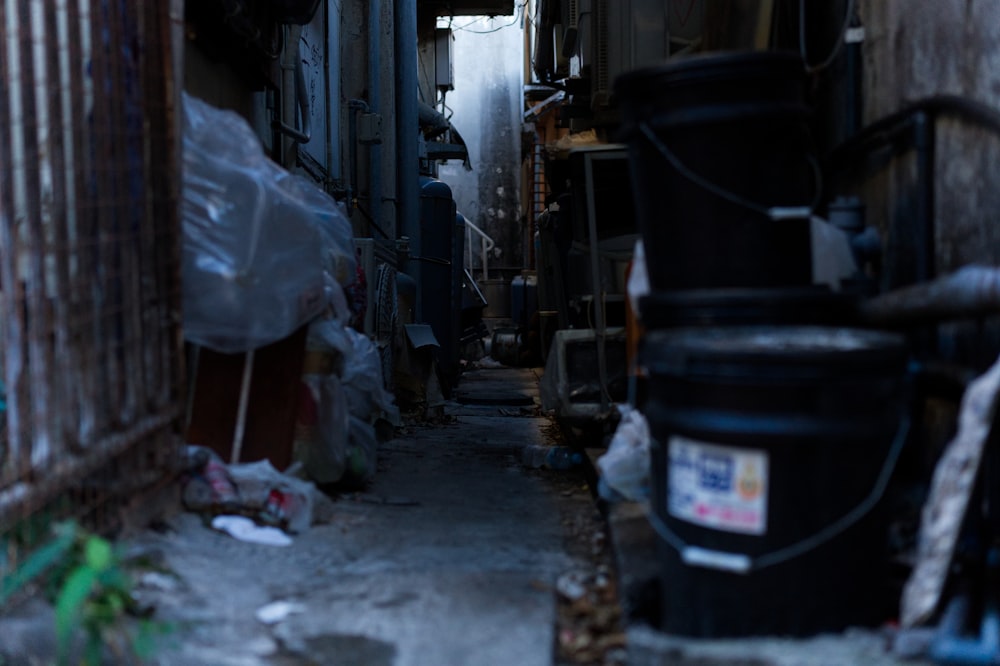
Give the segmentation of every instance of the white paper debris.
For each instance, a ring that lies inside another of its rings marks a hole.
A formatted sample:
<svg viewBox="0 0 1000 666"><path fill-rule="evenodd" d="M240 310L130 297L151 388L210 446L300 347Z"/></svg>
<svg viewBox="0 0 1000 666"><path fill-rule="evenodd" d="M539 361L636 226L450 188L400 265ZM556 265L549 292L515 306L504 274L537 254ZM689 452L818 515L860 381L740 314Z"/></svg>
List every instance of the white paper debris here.
<svg viewBox="0 0 1000 666"><path fill-rule="evenodd" d="M288 546L292 544L292 539L281 530L277 528L257 525L249 518L243 516L225 515L215 516L211 524L214 529L224 532L237 539L249 543L276 546Z"/></svg>

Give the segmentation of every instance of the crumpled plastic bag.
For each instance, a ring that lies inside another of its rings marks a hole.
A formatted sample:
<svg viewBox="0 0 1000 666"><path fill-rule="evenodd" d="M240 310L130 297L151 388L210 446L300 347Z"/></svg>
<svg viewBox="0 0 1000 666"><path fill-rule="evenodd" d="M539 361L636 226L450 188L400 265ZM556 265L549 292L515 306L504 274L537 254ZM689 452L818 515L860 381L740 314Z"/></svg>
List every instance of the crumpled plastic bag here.
<svg viewBox="0 0 1000 666"><path fill-rule="evenodd" d="M228 466L229 476L238 489L242 510L256 513L265 522L269 522L291 533L305 532L311 526L313 515L313 501L314 485L308 481L278 472L267 459L255 462L237 464Z"/></svg>
<svg viewBox="0 0 1000 666"><path fill-rule="evenodd" d="M377 436L373 425L367 421L351 416L349 426L349 439L347 447L347 459L346 468L340 483L346 487L361 488L368 484L374 477L377 465Z"/></svg>
<svg viewBox="0 0 1000 666"><path fill-rule="evenodd" d="M399 412L392 394L385 389L383 382L382 358L375 343L367 336L351 328L345 328L346 334L351 342L351 351L345 355L342 377L348 400L349 410L352 416L369 421L380 412L391 422L398 422Z"/></svg>
<svg viewBox="0 0 1000 666"><path fill-rule="evenodd" d="M296 460L302 463L305 474L319 484L330 484L339 481L345 471L349 433L348 402L340 380L335 374L317 374L303 374L295 433L293 455Z"/></svg>
<svg viewBox="0 0 1000 666"><path fill-rule="evenodd" d="M643 501L649 496L650 470L650 431L644 415L637 410L620 404L621 419L606 452L597 459L597 465L600 477L599 492L604 499L611 501L623 499L630 501Z"/></svg>
<svg viewBox="0 0 1000 666"><path fill-rule="evenodd" d="M338 285L347 286L357 281L357 252L352 225L341 205L329 195L302 176L293 175L287 183L281 183L285 188L296 192L315 217L317 227L320 232L323 268Z"/></svg>
<svg viewBox="0 0 1000 666"><path fill-rule="evenodd" d="M322 318L314 321L310 324L307 333L307 365L311 356L320 355L330 355L331 359L328 364L339 377L343 373L344 359L352 353L353 347L353 341L347 330L351 330L337 319Z"/></svg>
<svg viewBox="0 0 1000 666"><path fill-rule="evenodd" d="M854 277L858 270L848 237L845 232L821 218L812 216L810 229L812 245L813 283L825 284L835 291L839 290L842 280Z"/></svg>
<svg viewBox="0 0 1000 666"><path fill-rule="evenodd" d="M321 192L303 180L296 180L264 154L258 139L246 121L233 112L216 109L195 98L184 95L182 225L183 330L187 340L223 353L245 352L283 339L320 313L326 305L322 248L324 244L317 213Z"/></svg>

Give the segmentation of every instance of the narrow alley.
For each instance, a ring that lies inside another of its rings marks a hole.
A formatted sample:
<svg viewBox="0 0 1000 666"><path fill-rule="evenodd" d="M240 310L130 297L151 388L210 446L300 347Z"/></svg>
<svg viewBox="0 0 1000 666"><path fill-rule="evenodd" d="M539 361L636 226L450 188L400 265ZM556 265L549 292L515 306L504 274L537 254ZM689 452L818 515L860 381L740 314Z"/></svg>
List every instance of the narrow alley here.
<svg viewBox="0 0 1000 666"><path fill-rule="evenodd" d="M329 507L329 521L295 537L290 548L272 548L243 543L206 527L195 514L182 514L168 521L162 534L148 532L131 546L159 553L178 580L160 588L142 588L162 621L177 623L177 632L156 655L159 664L219 666L333 664L421 666L428 664L493 664L544 665L556 663L560 577L578 586L611 585L602 520L580 470L535 470L522 465L522 451L526 445L547 443L553 426L548 418L536 416L537 378L533 370L500 368L472 371L463 380L458 402L450 402L439 422L405 427L397 438L381 446L379 469L371 488L336 497ZM288 616L265 625L255 613L276 601L288 605Z"/></svg>
<svg viewBox="0 0 1000 666"><path fill-rule="evenodd" d="M0 666L992 666L1000 663L1000 37L1000 1L977 0L0 0Z"/></svg>

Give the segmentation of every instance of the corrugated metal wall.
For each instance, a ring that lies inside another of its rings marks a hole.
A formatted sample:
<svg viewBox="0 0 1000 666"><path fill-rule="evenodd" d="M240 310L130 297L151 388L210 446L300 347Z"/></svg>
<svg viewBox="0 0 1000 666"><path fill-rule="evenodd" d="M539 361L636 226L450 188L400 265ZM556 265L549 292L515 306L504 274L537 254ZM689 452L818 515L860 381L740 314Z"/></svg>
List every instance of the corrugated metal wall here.
<svg viewBox="0 0 1000 666"><path fill-rule="evenodd" d="M58 499L61 513L77 515L99 529L112 519L112 507L137 490L159 482L178 465L181 386L177 203L179 182L174 117L175 100L169 3L120 0L0 0L0 360L6 395L6 429L0 441L0 535L20 519Z"/></svg>

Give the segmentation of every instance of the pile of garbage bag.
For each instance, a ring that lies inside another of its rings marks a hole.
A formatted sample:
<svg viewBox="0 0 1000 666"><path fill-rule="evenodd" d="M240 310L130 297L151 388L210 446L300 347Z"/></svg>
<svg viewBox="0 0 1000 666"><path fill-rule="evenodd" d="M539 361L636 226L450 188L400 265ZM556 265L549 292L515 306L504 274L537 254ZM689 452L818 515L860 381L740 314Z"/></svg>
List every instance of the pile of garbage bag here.
<svg viewBox="0 0 1000 666"><path fill-rule="evenodd" d="M376 425L381 419L398 426L399 412L384 385L380 356L374 342L350 326L359 321L357 295L365 277L359 267L352 227L340 204L309 180L288 172L267 157L252 127L236 113L215 108L189 95L184 96L182 221L183 330L186 341L223 353L247 352L278 341L308 324L308 337L294 442L294 456L308 478L319 484L365 485L376 471Z"/></svg>
<svg viewBox="0 0 1000 666"><path fill-rule="evenodd" d="M335 200L306 179L291 174L268 158L251 126L235 112L217 109L189 95L184 96L182 227L183 327L186 340L223 353L245 352L281 340L325 311L334 294L357 279L357 261L351 225Z"/></svg>

